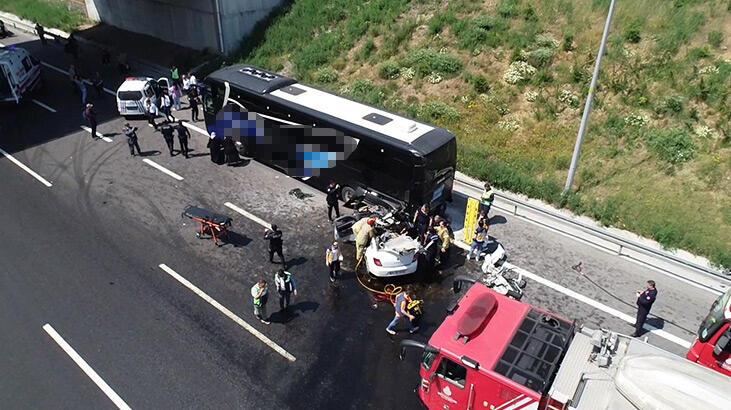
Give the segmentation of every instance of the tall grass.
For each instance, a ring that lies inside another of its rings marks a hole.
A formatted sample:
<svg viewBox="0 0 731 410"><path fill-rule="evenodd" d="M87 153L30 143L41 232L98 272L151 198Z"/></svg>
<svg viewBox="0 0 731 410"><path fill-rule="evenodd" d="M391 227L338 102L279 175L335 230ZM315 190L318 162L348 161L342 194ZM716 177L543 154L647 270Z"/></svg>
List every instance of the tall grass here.
<svg viewBox="0 0 731 410"><path fill-rule="evenodd" d="M28 20L39 23L45 27L60 29L69 32L76 29L87 21L84 15L69 6L62 1L58 0L2 0L0 3L0 10L8 12Z"/></svg>

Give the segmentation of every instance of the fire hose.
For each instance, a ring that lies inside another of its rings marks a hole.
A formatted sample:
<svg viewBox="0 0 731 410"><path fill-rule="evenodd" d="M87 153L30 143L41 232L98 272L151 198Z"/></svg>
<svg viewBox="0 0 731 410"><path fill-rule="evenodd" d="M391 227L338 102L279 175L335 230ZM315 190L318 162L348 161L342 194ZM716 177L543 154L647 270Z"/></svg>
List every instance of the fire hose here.
<svg viewBox="0 0 731 410"><path fill-rule="evenodd" d="M385 284L383 291L380 291L372 288L367 285L361 280L360 275L356 272L356 277L360 285L365 289L372 293L376 299L376 302L380 301L384 301L388 300L389 302L394 303L396 296L403 291L403 287L392 284Z"/></svg>

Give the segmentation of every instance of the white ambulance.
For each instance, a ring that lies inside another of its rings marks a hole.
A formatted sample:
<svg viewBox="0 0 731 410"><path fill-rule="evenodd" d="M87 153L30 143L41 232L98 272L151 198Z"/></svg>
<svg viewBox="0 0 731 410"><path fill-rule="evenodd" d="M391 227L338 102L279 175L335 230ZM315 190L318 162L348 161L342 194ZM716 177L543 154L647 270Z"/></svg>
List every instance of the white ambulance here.
<svg viewBox="0 0 731 410"><path fill-rule="evenodd" d="M40 62L28 53L25 49L14 46L3 47L3 45L0 49L0 102L11 102L17 104L21 102L29 93L39 88L42 82Z"/></svg>
<svg viewBox="0 0 731 410"><path fill-rule="evenodd" d="M119 114L123 116L137 116L145 114L145 102L148 98L155 104L159 106L158 102L164 90L168 90L170 82L167 78L161 78L157 80L147 77L128 77L119 87L116 94L117 105Z"/></svg>

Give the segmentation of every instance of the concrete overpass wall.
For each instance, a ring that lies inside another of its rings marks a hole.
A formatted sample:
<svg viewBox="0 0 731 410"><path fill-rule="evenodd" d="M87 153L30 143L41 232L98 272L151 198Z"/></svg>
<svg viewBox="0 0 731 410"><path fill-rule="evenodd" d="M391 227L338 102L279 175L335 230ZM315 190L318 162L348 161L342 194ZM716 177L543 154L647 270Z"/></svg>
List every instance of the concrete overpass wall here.
<svg viewBox="0 0 731 410"><path fill-rule="evenodd" d="M249 35L256 23L280 6L285 0L218 0L218 6L216 0L86 0L89 14L92 19L97 16L100 21L123 29L156 37L177 44L196 49L208 48L221 51L220 44L222 40L225 52L234 51L245 37ZM221 24L223 28L222 39L219 37L219 10Z"/></svg>

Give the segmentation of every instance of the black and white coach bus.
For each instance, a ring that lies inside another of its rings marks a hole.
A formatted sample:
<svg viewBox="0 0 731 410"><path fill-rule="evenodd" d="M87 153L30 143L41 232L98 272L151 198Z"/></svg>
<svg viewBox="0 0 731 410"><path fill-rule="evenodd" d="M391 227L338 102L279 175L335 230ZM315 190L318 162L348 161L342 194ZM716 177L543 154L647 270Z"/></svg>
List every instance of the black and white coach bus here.
<svg viewBox="0 0 731 410"><path fill-rule="evenodd" d="M203 95L205 120L208 131L214 131L218 113L226 106L235 105L257 116L275 127L284 124L333 129L355 140L357 145L350 155L337 161L334 167L321 169L320 175L308 179L307 182L323 190L331 179L342 185L343 200L347 200L360 187L404 202L412 209L423 204L430 204L432 210L437 210L451 200L456 163L456 138L449 131L391 113L298 83L294 79L246 65L233 65L213 72L204 81ZM267 164L267 160L254 155L255 159Z"/></svg>

